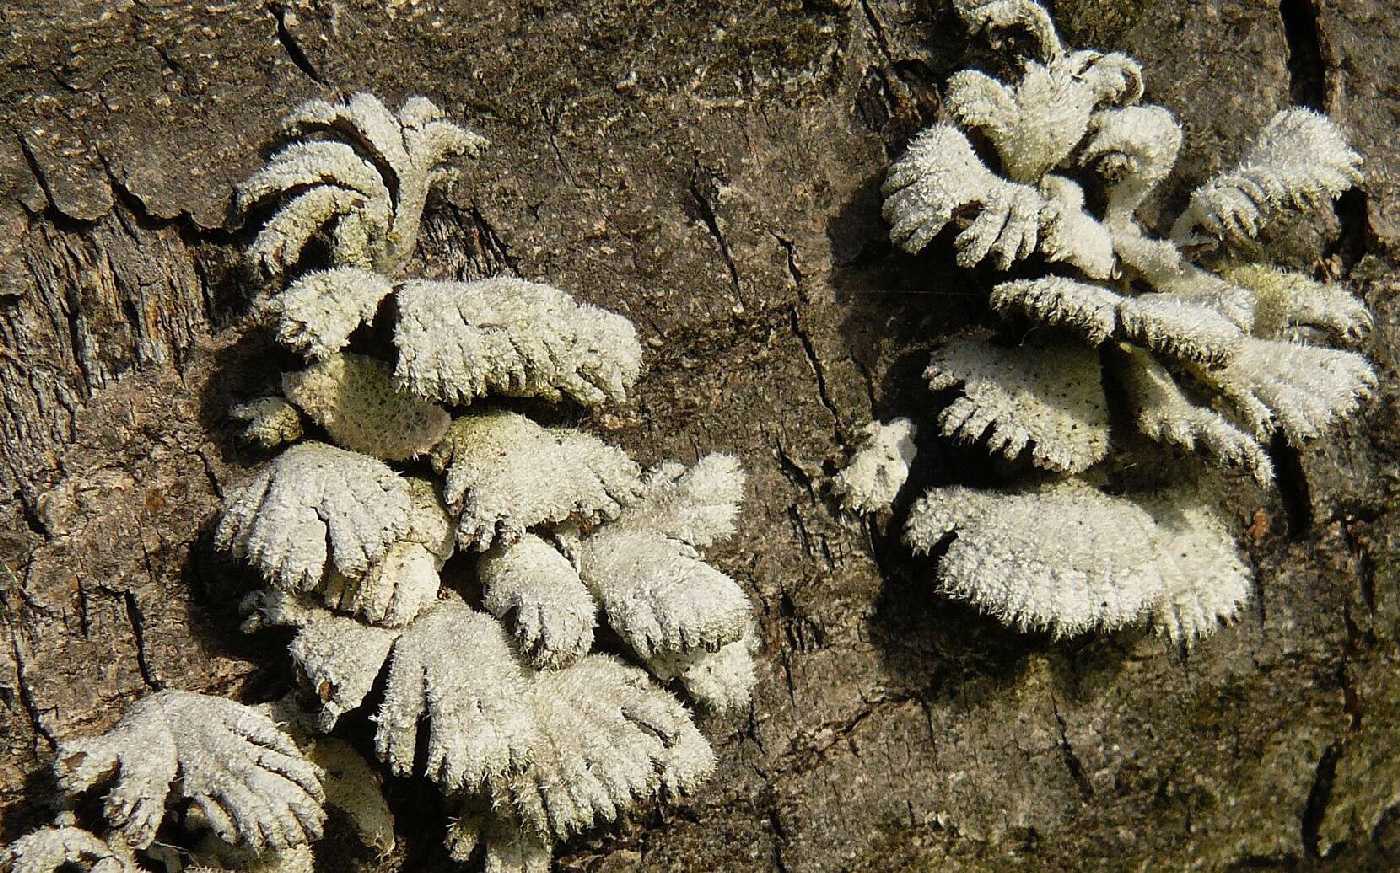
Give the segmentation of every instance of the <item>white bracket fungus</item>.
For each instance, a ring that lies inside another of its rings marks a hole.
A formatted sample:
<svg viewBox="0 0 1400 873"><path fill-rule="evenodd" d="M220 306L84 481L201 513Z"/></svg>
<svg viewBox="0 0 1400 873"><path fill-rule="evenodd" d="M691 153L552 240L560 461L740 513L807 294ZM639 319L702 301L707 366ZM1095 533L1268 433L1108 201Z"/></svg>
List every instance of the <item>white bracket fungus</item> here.
<svg viewBox="0 0 1400 873"><path fill-rule="evenodd" d="M734 581L702 560L698 550L733 532L745 481L736 458L710 454L691 467L665 463L647 474L623 451L573 427L545 427L525 415L476 402L491 397L570 400L587 407L624 401L643 370L641 348L632 322L543 284L503 276L472 282L433 282L401 277L413 252L425 199L446 155L478 152L485 141L444 120L430 101L411 97L396 115L368 94L337 104L311 100L285 122L292 142L239 189L237 207L245 214L273 206L250 254L272 276L293 270L313 236L329 241L330 264L291 279L270 304L279 341L308 364L283 376L283 398L262 398L236 411L249 439L267 449L293 442L229 496L215 531L214 545L257 570L269 586L244 596L245 630L291 627L289 654L312 711L296 720L324 734L363 709L374 712L376 754L394 774L426 773L463 812L447 837L454 858L482 857L489 870L544 871L558 840L697 787L715 767L714 755L686 708L656 680L685 688L693 703L721 713L743 708L755 681L749 600ZM233 845L190 854L210 869L301 873L311 860L290 828L304 806L244 808L242 794L205 811L215 831L268 851L255 859ZM480 594L481 613L444 589L440 574L457 547L484 553L453 579ZM599 615L636 649L635 667L592 651ZM392 824L375 784L366 832L374 845L393 846ZM335 444L300 442L305 427ZM409 475L422 458L432 477Z"/></svg>
<svg viewBox="0 0 1400 873"><path fill-rule="evenodd" d="M66 740L60 744L54 766L59 785L67 795L77 795L98 784L111 783L103 799L105 821L137 849L149 846L164 815L168 796L193 801L220 840L258 850L281 849L319 839L324 821L319 770L302 756L293 741L262 713L229 700L180 691L162 691L148 696L133 706L114 729L97 737Z"/></svg>
<svg viewBox="0 0 1400 873"><path fill-rule="evenodd" d="M502 411L468 413L458 419L429 457L435 470L446 477L444 500L459 516L457 540L460 548L485 550L497 541L513 543L530 527L577 518L592 521L615 516L637 494L640 469L621 451L575 429L546 429L524 415Z"/></svg>
<svg viewBox="0 0 1400 873"><path fill-rule="evenodd" d="M906 481L917 452L915 444L916 428L911 419L899 418L886 423L872 422L864 428L862 441L858 450L836 478L833 488L847 508L857 512L872 512L889 508Z"/></svg>
<svg viewBox="0 0 1400 873"><path fill-rule="evenodd" d="M969 269L989 259L1001 271L1019 261L1046 274L999 282L987 298L992 312L1016 324L1016 347L995 346L970 333L937 350L927 372L931 388L962 391L937 420L943 435L1060 475L1082 475L1109 457L1111 441L1111 422L1127 422L1146 438L1249 473L1262 485L1273 480L1268 447L1276 432L1295 445L1321 436L1375 392L1376 375L1363 355L1324 344L1357 345L1372 326L1365 304L1347 290L1239 257L1268 249L1254 238L1287 213L1321 208L1360 180L1360 158L1328 118L1299 107L1277 113L1234 169L1201 185L1163 239L1144 225L1137 210L1172 171L1182 146L1182 126L1165 107L1144 105L1142 68L1124 55L1064 49L1047 12L1032 0L955 0L954 7L971 32L1023 30L1037 50L1013 84L968 69L950 77L944 113L891 166L883 188L892 241L909 252L922 252L949 228L957 265ZM1110 497L1084 481L1072 479L1038 488L998 494L957 487L936 489L917 505L906 526L909 543L924 552L955 536L936 571L947 589L1015 625L1073 633L1152 617L1172 639L1188 644L1232 615L1247 593L1249 574L1227 529L1192 501L1208 500L1194 491ZM860 477L874 458L862 451L837 483ZM1223 247L1231 256L1200 260ZM855 502L868 510L886 501Z"/></svg>
<svg viewBox="0 0 1400 873"><path fill-rule="evenodd" d="M298 444L288 449L230 496L215 534L215 545L252 564L273 584L288 591L309 591L319 586L329 563L343 575L362 575L407 529L410 500L405 480L379 460L315 442Z"/></svg>
<svg viewBox="0 0 1400 873"><path fill-rule="evenodd" d="M543 284L502 277L467 283L418 281L405 283L397 292L398 320L395 337L399 357L394 377L405 390L458 406L489 394L558 400L565 396L589 406L622 401L641 372L641 349L633 325L624 317L573 299L566 293Z"/></svg>
<svg viewBox="0 0 1400 873"><path fill-rule="evenodd" d="M452 421L448 413L437 405L396 390L389 365L375 358L352 354L337 354L315 363L303 370L283 374L283 393L313 422L326 430L337 445L355 452L384 460L404 460L427 452L441 439Z"/></svg>

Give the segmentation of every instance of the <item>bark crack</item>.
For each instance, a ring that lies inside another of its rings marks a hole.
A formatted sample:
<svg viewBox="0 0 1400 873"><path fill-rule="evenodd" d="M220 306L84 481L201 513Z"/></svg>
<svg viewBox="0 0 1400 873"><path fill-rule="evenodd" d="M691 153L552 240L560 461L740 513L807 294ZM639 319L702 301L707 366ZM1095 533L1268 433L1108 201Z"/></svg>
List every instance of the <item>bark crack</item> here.
<svg viewBox="0 0 1400 873"><path fill-rule="evenodd" d="M277 38L293 64L305 75L317 84L324 86L328 84L290 30L287 23L287 9L279 5L269 7L277 23Z"/></svg>
<svg viewBox="0 0 1400 873"><path fill-rule="evenodd" d="M816 381L819 399L822 405L832 417L838 443L844 444L844 426L839 413L830 395L824 366L815 349L814 343L802 323L799 307L793 304L789 309L790 326L799 341Z"/></svg>
<svg viewBox="0 0 1400 873"><path fill-rule="evenodd" d="M1289 537L1296 541L1303 539L1314 524L1310 487L1299 450L1288 443L1282 432L1277 432L1269 449L1276 473L1276 481L1287 519Z"/></svg>
<svg viewBox="0 0 1400 873"><path fill-rule="evenodd" d="M1341 747L1339 742L1333 742L1323 751L1316 768L1314 778L1303 813L1301 823L1301 835L1305 854L1312 858L1319 858L1319 831L1329 803L1336 774L1337 764L1341 756Z"/></svg>
<svg viewBox="0 0 1400 873"><path fill-rule="evenodd" d="M922 704L918 696L910 692L899 692L882 689L877 693L862 700L862 704L854 713L843 719L829 721L803 731L791 741L788 751L783 754L783 760L777 772L790 772L799 769L805 760L812 758L821 759L832 749L844 743L849 744L853 736L862 724L879 712L894 707L903 706L912 702ZM800 747L805 739L806 747Z"/></svg>
<svg viewBox="0 0 1400 873"><path fill-rule="evenodd" d="M735 296L739 304L743 303L741 276L729 244L720 224L714 200L717 175L697 163L692 170L688 191L697 216L704 224L717 246L728 273Z"/></svg>
<svg viewBox="0 0 1400 873"><path fill-rule="evenodd" d="M480 209L473 205L468 211L473 226L485 252L493 258L504 264L513 275L520 276L520 265L518 259L511 254L509 247Z"/></svg>
<svg viewBox="0 0 1400 873"><path fill-rule="evenodd" d="M55 213L62 214L58 208L56 199L50 183L41 163L27 139L21 134L17 134L16 138L22 154L29 169L40 189L43 193L51 210Z"/></svg>
<svg viewBox="0 0 1400 873"><path fill-rule="evenodd" d="M581 187L571 170L557 142L557 126L558 116L554 114L544 105L539 105L539 112L546 126L548 142L559 170L569 185L576 188Z"/></svg>
<svg viewBox="0 0 1400 873"><path fill-rule="evenodd" d="M799 301L804 304L809 303L810 299L805 282L805 277L798 262L795 242L777 233L773 233L774 238L785 254L787 270L797 292Z"/></svg>
<svg viewBox="0 0 1400 873"><path fill-rule="evenodd" d="M1058 727L1059 745L1067 770L1077 787L1083 802L1087 803L1091 801L1094 795L1092 784L1088 778L1082 762L1075 751L1068 735L1067 722L1059 710L1057 699L1052 696L1051 700L1055 719Z"/></svg>
<svg viewBox="0 0 1400 873"><path fill-rule="evenodd" d="M1323 112L1327 102L1327 71L1323 56L1318 19L1319 11L1316 0L1281 0L1280 10L1288 52L1287 64L1290 76L1290 96L1295 104Z"/></svg>
<svg viewBox="0 0 1400 873"><path fill-rule="evenodd" d="M893 63L893 56L884 26L868 0L861 0L861 7L869 29L880 53L884 58L887 65Z"/></svg>
<svg viewBox="0 0 1400 873"><path fill-rule="evenodd" d="M769 811L769 822L773 832L773 849L772 854L774 866L779 873L791 873L784 857L784 850L790 839L782 823L780 811L775 801Z"/></svg>
<svg viewBox="0 0 1400 873"><path fill-rule="evenodd" d="M790 704L796 710L797 704L795 688L795 681L792 670L792 653L785 649L781 654L780 661Z"/></svg>
<svg viewBox="0 0 1400 873"><path fill-rule="evenodd" d="M218 471L205 449L202 447L191 451L200 461L212 494L222 502L225 497L224 489L218 475Z"/></svg>
<svg viewBox="0 0 1400 873"><path fill-rule="evenodd" d="M11 654L15 667L15 679L17 696L35 735L36 742L33 751L38 754L37 744L40 739L52 750L57 748L57 738L44 722L44 713L34 694L25 654L25 647L21 643L23 628L17 621L7 597L0 601L0 608L9 632ZM21 591L13 574L5 567L5 572L9 579L9 586L16 591Z"/></svg>
<svg viewBox="0 0 1400 873"><path fill-rule="evenodd" d="M134 592L124 591L122 597L125 617L132 631L135 645L138 670L145 685L152 690L159 690L164 686L154 675L146 652L145 637L145 618ZM149 555L146 554L147 565L149 573ZM143 543L143 555L145 550Z"/></svg>
<svg viewBox="0 0 1400 873"><path fill-rule="evenodd" d="M780 472L795 485L801 488L811 497L815 497L815 485L813 476L806 471L788 452L781 442L774 440L774 456L778 463Z"/></svg>

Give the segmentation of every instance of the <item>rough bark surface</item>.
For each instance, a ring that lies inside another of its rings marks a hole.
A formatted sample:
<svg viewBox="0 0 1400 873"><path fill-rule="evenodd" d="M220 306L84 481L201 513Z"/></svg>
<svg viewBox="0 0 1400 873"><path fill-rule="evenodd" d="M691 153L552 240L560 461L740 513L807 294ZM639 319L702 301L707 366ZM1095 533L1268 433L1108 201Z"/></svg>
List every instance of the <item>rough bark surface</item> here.
<svg viewBox="0 0 1400 873"><path fill-rule="evenodd" d="M1314 267L1352 282L1378 315L1369 351L1383 375L1382 398L1334 439L1283 464L1277 493L1240 486L1229 510L1258 570L1258 590L1242 620L1186 654L1141 631L1058 642L1013 633L931 592L929 568L907 558L889 523L867 525L836 510L826 482L858 428L873 416L938 412L916 378L931 338L966 319L983 281L952 275L944 257L907 258L889 246L876 192L887 162L938 109L940 83L978 51L940 0L578 0L335 0L193 3L20 0L0 7L0 466L0 808L7 841L45 817L45 766L55 738L105 729L148 688L175 687L266 700L289 681L283 655L240 638L228 596L235 577L207 556L207 529L223 490L260 460L236 444L228 405L274 386L279 359L237 257L250 235L223 222L232 185L260 163L280 114L303 98L371 89L392 103L423 92L494 143L428 211L416 271L446 278L510 273L550 282L634 319L649 351L636 403L583 422L646 461L736 451L752 474L740 535L717 558L757 603L762 633L761 679L749 714L703 725L722 755L719 774L689 802L568 845L561 868L592 871L1085 870L1381 870L1400 865L1400 662L1399 280L1400 236L1400 7L1384 0L1059 1L1054 12L1070 44L1125 51L1144 61L1149 96L1184 119L1187 148L1163 199L1169 205L1237 155L1275 110L1296 102L1329 111L1367 156L1367 184L1341 200ZM393 855L325 861L324 869L443 870L430 789L409 781L389 785L406 827ZM955 476L949 456L930 444L920 456L926 482Z"/></svg>

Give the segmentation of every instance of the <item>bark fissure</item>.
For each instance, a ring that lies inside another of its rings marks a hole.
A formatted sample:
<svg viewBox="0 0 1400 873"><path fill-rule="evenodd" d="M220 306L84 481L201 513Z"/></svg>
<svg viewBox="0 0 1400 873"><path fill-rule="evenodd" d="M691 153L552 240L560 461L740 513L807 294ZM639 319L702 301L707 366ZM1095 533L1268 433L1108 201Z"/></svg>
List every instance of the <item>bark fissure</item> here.
<svg viewBox="0 0 1400 873"><path fill-rule="evenodd" d="M814 477L803 468L779 440L772 443L774 456L778 463L780 472L791 482L805 491L809 498L815 498L816 491Z"/></svg>
<svg viewBox="0 0 1400 873"><path fill-rule="evenodd" d="M775 232L773 236L784 253L787 270L797 293L799 303L804 304L810 303L810 296L805 282L805 278L797 259L797 249L794 241L787 238Z"/></svg>
<svg viewBox="0 0 1400 873"><path fill-rule="evenodd" d="M721 224L714 200L718 179L715 174L697 164L692 170L688 190L692 207L714 241L727 271L736 301L742 305L744 299L740 272Z"/></svg>
<svg viewBox="0 0 1400 873"><path fill-rule="evenodd" d="M16 134L15 139L31 174L47 201L49 207L53 212L58 213L57 201L46 173L32 146L23 134Z"/></svg>
<svg viewBox="0 0 1400 873"><path fill-rule="evenodd" d="M868 0L860 0L860 4L867 26L873 37L877 49L888 65L893 63L893 55L885 28Z"/></svg>
<svg viewBox="0 0 1400 873"><path fill-rule="evenodd" d="M276 35L287 56L296 68L318 85L326 85L327 83L306 52L289 29L287 22L287 10L278 4L270 8L276 21Z"/></svg>
<svg viewBox="0 0 1400 873"><path fill-rule="evenodd" d="M1078 790L1083 802L1088 803L1093 799L1094 793L1092 785L1086 774L1083 764L1074 749L1068 735L1068 726L1064 717L1059 710L1058 703L1052 696L1052 704L1058 731L1060 749L1067 769Z"/></svg>
<svg viewBox="0 0 1400 873"><path fill-rule="evenodd" d="M505 265L512 275L521 276L520 262L511 253L510 248L491 222L477 206L473 205L468 212L473 226L486 251L494 258Z"/></svg>
<svg viewBox="0 0 1400 873"><path fill-rule="evenodd" d="M25 713L36 740L42 740L49 750L57 749L57 738L44 721L43 711L35 697L31 677L29 676L24 648L20 641L21 629L16 627L7 608L6 619L11 639L11 655L15 665L15 675L18 698ZM36 756L40 751L36 746L31 749Z"/></svg>
<svg viewBox="0 0 1400 873"><path fill-rule="evenodd" d="M1327 72L1323 57L1320 35L1316 0L1281 0L1280 9L1288 51L1288 68L1290 75L1290 94L1295 104L1323 112L1327 102Z"/></svg>
<svg viewBox="0 0 1400 873"><path fill-rule="evenodd" d="M1275 468L1275 481L1285 510L1288 536L1296 541L1305 538L1313 526L1314 520L1311 490L1298 448L1288 443L1287 439L1280 430L1274 436L1269 451Z"/></svg>
<svg viewBox="0 0 1400 873"><path fill-rule="evenodd" d="M794 738L789 747L783 754L783 762L775 770L779 773L798 772L811 765L812 760L820 760L838 746L849 746L855 733L870 719L878 713L919 701L917 694L886 690L862 699L861 707L845 718L824 722Z"/></svg>
<svg viewBox="0 0 1400 873"><path fill-rule="evenodd" d="M816 381L817 392L822 406L827 410L833 421L838 444L845 444L844 424L830 393L825 368L817 353L811 337L803 325L799 307L793 304L789 309L790 327L798 340Z"/></svg>
<svg viewBox="0 0 1400 873"><path fill-rule="evenodd" d="M145 618L134 592L125 590L122 594L123 611L134 641L138 671L145 685L152 690L158 690L164 686L154 675L147 655L146 646Z"/></svg>
<svg viewBox="0 0 1400 873"><path fill-rule="evenodd" d="M542 104L538 110L547 130L547 139L557 166L564 178L571 187L581 187L566 160L557 140L557 127L558 117Z"/></svg>
<svg viewBox="0 0 1400 873"><path fill-rule="evenodd" d="M1319 847L1320 840L1319 830L1330 802L1337 770L1337 765L1341 755L1341 742L1333 742L1325 748L1316 767L1313 780L1302 816L1300 825L1302 842L1306 855L1311 858L1320 858Z"/></svg>

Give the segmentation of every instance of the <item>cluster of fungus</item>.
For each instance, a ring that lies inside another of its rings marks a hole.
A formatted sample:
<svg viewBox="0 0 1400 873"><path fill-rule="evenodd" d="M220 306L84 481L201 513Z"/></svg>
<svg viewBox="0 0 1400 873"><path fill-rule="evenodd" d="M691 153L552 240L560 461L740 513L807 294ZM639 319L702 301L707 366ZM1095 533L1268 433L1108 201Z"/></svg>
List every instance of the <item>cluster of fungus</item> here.
<svg viewBox="0 0 1400 873"><path fill-rule="evenodd" d="M1064 49L1045 10L1030 0L954 0L969 31L1014 30L1028 34L1038 56L1024 61L1020 80L1009 85L975 69L958 72L948 82L942 120L915 137L884 181L884 211L894 243L914 254L950 233L957 266L969 270L984 264L1004 274L986 298L1005 330L972 330L938 347L925 373L930 388L952 398L935 422L944 438L982 448L1023 480L1005 489L938 487L921 497L905 523L905 539L918 553L941 552L936 571L941 587L1017 627L1066 635L1149 620L1171 639L1188 645L1232 617L1249 593L1250 571L1194 473L1136 487L1111 473L1135 444L1155 444L1247 473L1264 486L1274 478L1269 447L1277 435L1297 447L1357 410L1377 381L1365 357L1344 347L1365 338L1372 316L1348 290L1270 265L1261 235L1280 219L1324 206L1360 179L1360 158L1326 117L1300 107L1278 112L1237 164L1197 189L1165 239L1153 236L1138 209L1171 170L1182 144L1182 127L1164 107L1142 104L1142 68L1125 54ZM867 444L837 482L855 509L886 508L908 471L909 424L873 425Z"/></svg>
<svg viewBox="0 0 1400 873"><path fill-rule="evenodd" d="M555 843L697 786L714 770L714 753L675 691L712 712L745 707L754 681L750 604L738 583L704 561L700 550L733 533L745 481L736 459L718 454L643 470L622 451L576 428L544 425L510 407L512 398L573 402L586 408L623 400L641 373L641 348L631 322L546 285L505 277L468 282L414 280L399 275L412 255L427 195L449 155L476 155L486 144L418 96L394 113L368 93L338 104L313 99L290 114L283 131L292 141L237 191L236 210L245 215L269 214L250 249L257 267L279 280L298 271L314 241L325 244L329 268L297 274L270 302L278 339L305 364L282 377L281 395L257 398L233 410L250 442L279 453L230 494L214 533L214 546L255 571L264 584L243 598L244 631L290 628L289 653L302 688L274 713L310 748L335 750L357 776L328 782L328 768L263 712L225 700L172 691L144 699L109 735L64 744L55 766L69 795L106 784L102 835L78 828L72 815L8 849L14 870L139 870L134 850L153 860L155 834L169 807L188 806L221 847L199 857L244 870L308 871L328 803L339 793L371 845L393 846L393 829L372 768L347 745L325 737L347 718L369 716L375 757L393 775L426 775L448 798L448 855L491 871L547 871ZM458 572L445 585L443 567L458 553ZM600 617L612 633L596 639Z"/></svg>

